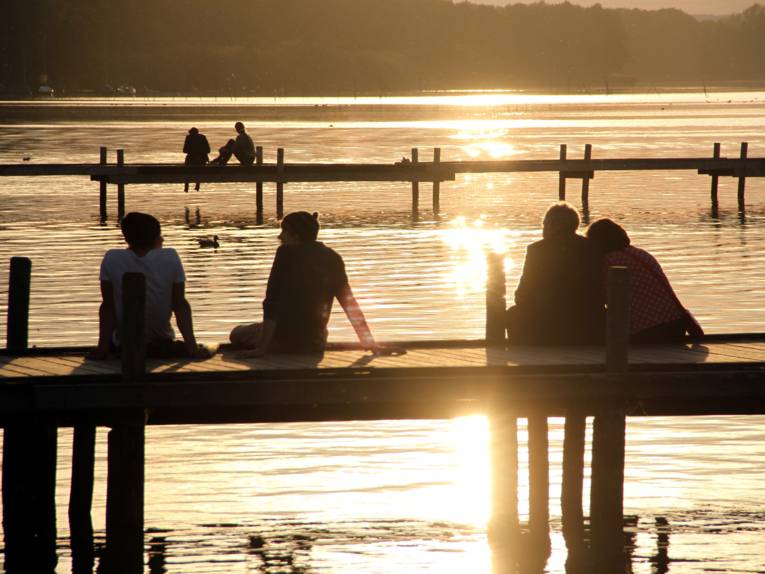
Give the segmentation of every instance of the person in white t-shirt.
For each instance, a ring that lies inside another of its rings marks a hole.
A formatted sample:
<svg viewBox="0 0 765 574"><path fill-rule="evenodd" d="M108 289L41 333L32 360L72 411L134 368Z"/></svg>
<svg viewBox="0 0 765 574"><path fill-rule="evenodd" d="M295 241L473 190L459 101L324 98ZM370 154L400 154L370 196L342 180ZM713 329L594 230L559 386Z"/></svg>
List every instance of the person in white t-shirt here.
<svg viewBox="0 0 765 574"><path fill-rule="evenodd" d="M112 249L106 252L100 267L102 302L99 312L99 339L97 347L88 357L96 360L106 358L110 351L118 351L120 344L120 333L122 321L122 279L126 272L144 273L146 288L146 332L147 356L162 357L179 356L200 357L209 356L209 352L204 347L198 346L194 335L191 308L185 296L185 274L180 258L174 249L162 247L163 240L159 221L151 215L135 212L126 215L121 222L121 230L128 245L128 249ZM176 341L174 332L170 324L171 314L175 314L176 323L184 341Z"/></svg>

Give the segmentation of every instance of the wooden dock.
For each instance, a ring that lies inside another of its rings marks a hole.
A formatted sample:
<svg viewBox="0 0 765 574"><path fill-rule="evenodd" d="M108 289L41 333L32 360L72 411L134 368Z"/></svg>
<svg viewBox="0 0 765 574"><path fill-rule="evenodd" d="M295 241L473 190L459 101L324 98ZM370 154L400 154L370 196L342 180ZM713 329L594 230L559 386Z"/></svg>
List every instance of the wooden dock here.
<svg viewBox="0 0 765 574"><path fill-rule="evenodd" d="M257 146L255 165L189 166L178 164L127 164L123 150L117 150L116 163L108 163L108 149L101 147L98 164L0 164L0 176L26 177L49 176L86 176L98 183L101 220L107 219L107 185L117 185L117 219L125 214L125 186L133 184L210 183L252 182L256 184L256 216L263 219L263 183L276 184L276 216L283 217L284 184L307 182L410 182L413 218L418 218L420 183L432 183L432 204L435 215L439 213L441 183L454 180L462 173L510 173L553 172L559 175L558 200L566 200L568 180L581 180L581 200L583 208L588 206L591 181L597 172L620 171L691 171L711 177L710 200L714 210L718 205L718 182L720 177L733 177L738 179L737 203L740 210L745 210L745 184L747 177L765 177L765 158L749 157L748 143L742 142L738 151L738 157L730 158L721 155L721 145L715 142L711 157L657 158L594 158L591 144L584 145L582 159L569 158L567 144L560 144L558 159L473 161L443 161L440 147L433 150L432 161L427 161L417 148L412 149L409 157L396 162L371 164L311 163L287 163L283 148L277 149L274 163L265 162L263 147Z"/></svg>

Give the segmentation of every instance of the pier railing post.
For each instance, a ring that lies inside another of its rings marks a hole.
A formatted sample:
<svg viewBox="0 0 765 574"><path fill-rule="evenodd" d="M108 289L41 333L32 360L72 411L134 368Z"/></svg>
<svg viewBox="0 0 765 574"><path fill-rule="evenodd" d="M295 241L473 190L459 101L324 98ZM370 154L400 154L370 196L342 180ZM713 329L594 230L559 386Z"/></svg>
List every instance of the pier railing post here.
<svg viewBox="0 0 765 574"><path fill-rule="evenodd" d="M419 218L419 181L412 181L411 185L412 205L412 219L416 222ZM418 148L411 148L411 162L413 166L419 163L419 153Z"/></svg>
<svg viewBox="0 0 765 574"><path fill-rule="evenodd" d="M589 190L590 178L584 175L582 179L581 197L582 211L588 211L589 194ZM590 161L592 157L592 144L586 144L584 151L584 161Z"/></svg>
<svg viewBox="0 0 765 574"><path fill-rule="evenodd" d="M745 197L746 175L740 175L738 179L738 193L737 191L738 207L739 211L745 211ZM745 160L748 154L748 142L742 142L740 150L740 159Z"/></svg>
<svg viewBox="0 0 765 574"><path fill-rule="evenodd" d="M94 562L93 528L91 512L93 492L96 430L95 425L84 423L74 425L74 431L72 453L72 470L70 486L70 498L68 511L70 530L70 543L72 559L72 574L92 573Z"/></svg>
<svg viewBox="0 0 765 574"><path fill-rule="evenodd" d="M562 167L559 173L559 201L566 201L566 175ZM559 157L560 161L565 161L567 156L567 144L560 144L560 148Z"/></svg>
<svg viewBox="0 0 765 574"><path fill-rule="evenodd" d="M623 405L605 405L598 410L594 419L593 434L591 497L591 508L590 512L593 546L598 554L618 561L623 553L623 502L626 422ZM608 273L608 309L605 371L612 376L612 384L617 385L622 381L628 367L630 290L629 285L629 270L625 267L611 267Z"/></svg>
<svg viewBox="0 0 765 574"><path fill-rule="evenodd" d="M3 441L2 493L3 507L3 526L5 542L5 569L8 573L31 571L52 571L57 563L55 489L57 438L57 427L45 418L27 414L7 422L4 428ZM21 352L28 348L28 329L31 274L31 260L23 257L13 257L10 264L6 347L11 352Z"/></svg>
<svg viewBox="0 0 765 574"><path fill-rule="evenodd" d="M284 214L283 201L283 196L284 182L280 180L276 184L276 214L278 219L282 218ZM277 174L282 175L284 172L284 148L277 148Z"/></svg>
<svg viewBox="0 0 765 574"><path fill-rule="evenodd" d="M713 173L711 177L711 192L710 190L711 197L712 209L715 210L718 208L718 188L719 176ZM721 152L721 143L715 142L713 148L713 159L719 159Z"/></svg>
<svg viewBox="0 0 765 574"><path fill-rule="evenodd" d="M264 209L263 200L263 181L256 181L256 222L260 225L263 221L263 213ZM256 146L256 158L255 162L258 167L263 165L263 146Z"/></svg>
<svg viewBox="0 0 765 574"><path fill-rule="evenodd" d="M546 415L540 413L528 417L529 488L529 531L532 543L536 552L542 549L549 551L550 546L549 533L549 458L548 421Z"/></svg>
<svg viewBox="0 0 765 574"><path fill-rule="evenodd" d="M584 457L585 451L586 415L575 412L568 412L565 419L562 470L561 501L563 534L569 551L582 549L584 541L583 502Z"/></svg>
<svg viewBox="0 0 765 574"><path fill-rule="evenodd" d="M127 413L113 425L108 437L108 462L106 528L106 571L121 574L139 574L143 572L144 486L144 440L145 414L143 410L135 410ZM121 339L122 349L122 377L125 384L140 382L145 374L145 277L139 273L126 273L123 277L123 315Z"/></svg>
<svg viewBox="0 0 765 574"><path fill-rule="evenodd" d="M438 180L433 181L432 194L432 207L434 215L438 216L440 209L440 181ZM441 160L441 148L434 148L433 153L433 161L434 167L437 167Z"/></svg>
<svg viewBox="0 0 765 574"><path fill-rule="evenodd" d="M487 255L486 311L486 317L485 334L487 346L497 346L504 347L506 338L506 279L503 264L503 259L500 254L492 252Z"/></svg>
<svg viewBox="0 0 765 574"><path fill-rule="evenodd" d="M125 185L122 183L117 184L118 206L118 210L117 214L118 222L122 220L125 214ZM124 166L124 149L117 149L117 166Z"/></svg>
<svg viewBox="0 0 765 574"><path fill-rule="evenodd" d="M107 219L107 182L102 178L99 183L99 198L100 216L100 220L103 224ZM99 164L103 166L107 164L107 147L102 146L99 151L100 153Z"/></svg>
<svg viewBox="0 0 765 574"><path fill-rule="evenodd" d="M490 448L491 470L491 515L488 534L493 544L515 545L518 541L520 532L518 510L518 451L517 418L515 413L508 412L498 404L493 410L490 416Z"/></svg>

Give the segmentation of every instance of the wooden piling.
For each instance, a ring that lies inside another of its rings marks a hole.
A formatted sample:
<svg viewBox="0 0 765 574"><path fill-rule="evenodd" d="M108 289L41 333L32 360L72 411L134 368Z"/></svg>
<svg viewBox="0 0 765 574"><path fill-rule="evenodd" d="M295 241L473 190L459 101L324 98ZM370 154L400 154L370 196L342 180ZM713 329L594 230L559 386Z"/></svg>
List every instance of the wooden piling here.
<svg viewBox="0 0 765 574"><path fill-rule="evenodd" d="M738 179L738 192L737 194L739 211L745 211L745 195L746 175L740 175ZM748 154L748 142L742 142L740 150L740 159L746 159Z"/></svg>
<svg viewBox="0 0 765 574"><path fill-rule="evenodd" d="M107 219L107 185L106 181L102 179L99 183L99 195L100 217L100 222L105 222ZM99 152L100 150L99 164L103 166L107 164L107 147L101 146Z"/></svg>
<svg viewBox="0 0 765 574"><path fill-rule="evenodd" d="M434 180L432 188L432 201L433 211L434 215L438 215L440 211L440 181ZM433 159L434 167L437 167L441 160L441 148L434 148L433 153Z"/></svg>
<svg viewBox="0 0 765 574"><path fill-rule="evenodd" d="M559 171L559 201L566 201L566 176L564 171ZM567 152L567 144L560 144L560 148L559 157L560 161L566 160Z"/></svg>
<svg viewBox="0 0 765 574"><path fill-rule="evenodd" d="M491 252L487 254L486 312L485 336L487 346L504 347L506 336L506 281L503 263L503 256L497 253Z"/></svg>
<svg viewBox="0 0 765 574"><path fill-rule="evenodd" d="M95 425L79 424L74 427L72 455L72 470L70 488L70 498L68 511L70 530L70 543L72 558L72 574L92 574L94 563L93 527L91 512L93 492L96 430Z"/></svg>
<svg viewBox="0 0 765 574"><path fill-rule="evenodd" d="M519 526L518 505L518 454L517 419L514 413L507 412L502 406L497 406L490 415L491 490L492 494L491 509L491 517L489 525L489 535L493 545L497 543L512 544L517 542L520 530Z"/></svg>
<svg viewBox="0 0 765 574"><path fill-rule="evenodd" d="M117 185L118 205L118 210L117 216L119 222L124 218L125 212L125 185L121 183ZM117 166L124 166L124 149L117 149Z"/></svg>
<svg viewBox="0 0 765 574"><path fill-rule="evenodd" d="M28 345L28 328L31 281L31 259L24 257L12 257L10 261L10 267L8 292L7 339L6 346L9 351L18 351L26 349Z"/></svg>
<svg viewBox="0 0 765 574"><path fill-rule="evenodd" d="M716 174L712 174L711 179L711 201L713 209L718 207L718 186L719 176ZM713 159L719 159L721 151L721 143L715 142L713 148Z"/></svg>
<svg viewBox="0 0 765 574"><path fill-rule="evenodd" d="M583 488L586 421L586 416L576 412L568 412L565 419L562 470L561 502L563 534L568 548L581 547L584 541L583 508Z"/></svg>
<svg viewBox="0 0 765 574"><path fill-rule="evenodd" d="M283 217L283 188L284 184L281 180L276 183L276 206L277 218L280 219ZM277 148L277 173L282 174L284 173L284 148Z"/></svg>
<svg viewBox="0 0 765 574"><path fill-rule="evenodd" d="M419 181L412 181L411 185L412 205L412 220L417 221L419 217ZM413 165L419 163L419 157L418 148L411 148L411 162Z"/></svg>
<svg viewBox="0 0 765 574"><path fill-rule="evenodd" d="M623 554L623 494L626 420L623 406L618 403L601 407L594 418L593 437L591 494L590 514L593 546L600 555L615 556ZM621 384L628 367L629 320L629 270L625 267L611 267L608 273L608 305L606 355L606 372L612 375L614 385Z"/></svg>
<svg viewBox="0 0 765 574"><path fill-rule="evenodd" d="M528 417L529 482L529 531L535 541L548 536L549 530L549 471L548 448L548 422L546 416L541 414Z"/></svg>
<svg viewBox="0 0 765 574"><path fill-rule="evenodd" d="M145 414L142 410L127 413L113 425L108 437L108 462L106 528L106 571L122 574L139 574L143 572L143 549L144 459ZM145 374L145 277L139 273L126 273L123 277L122 379L125 384L133 384L142 380Z"/></svg>
<svg viewBox="0 0 765 574"><path fill-rule="evenodd" d="M581 198L582 210L588 210L590 177L584 175L582 179ZM584 151L584 161L590 161L592 156L592 144L586 144ZM565 187L565 181L564 184Z"/></svg>
<svg viewBox="0 0 765 574"><path fill-rule="evenodd" d="M263 223L263 213L264 209L263 198L263 181L256 181L256 219L258 224ZM258 167L263 165L263 146L256 146L256 155L255 162Z"/></svg>

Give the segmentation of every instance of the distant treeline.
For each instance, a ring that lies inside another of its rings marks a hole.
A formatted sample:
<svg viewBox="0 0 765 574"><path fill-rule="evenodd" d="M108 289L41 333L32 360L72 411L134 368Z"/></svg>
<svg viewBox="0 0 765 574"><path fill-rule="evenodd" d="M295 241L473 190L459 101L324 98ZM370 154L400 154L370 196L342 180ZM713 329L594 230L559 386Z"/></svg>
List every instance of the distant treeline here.
<svg viewBox="0 0 765 574"><path fill-rule="evenodd" d="M702 22L680 11L610 10L597 5L587 8L572 5L520 4L501 7L437 0L67 0L14 1L5 4L0 21L0 93L35 91L41 82L69 94L89 90L102 93L120 85L132 85L141 93L242 95L247 94L371 94L437 89L516 88L587 89L633 82L665 84L674 82L765 81L765 8L756 4L741 14Z"/></svg>

